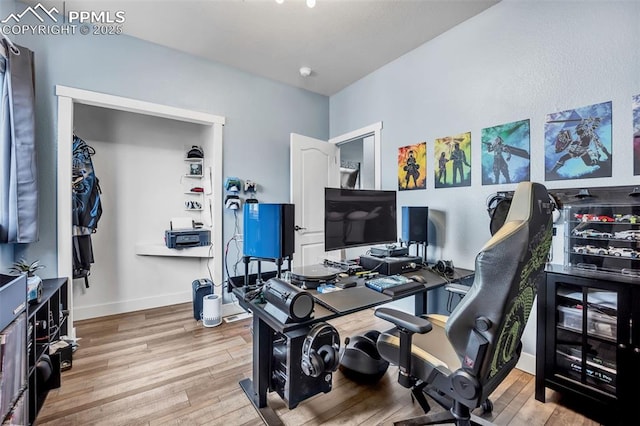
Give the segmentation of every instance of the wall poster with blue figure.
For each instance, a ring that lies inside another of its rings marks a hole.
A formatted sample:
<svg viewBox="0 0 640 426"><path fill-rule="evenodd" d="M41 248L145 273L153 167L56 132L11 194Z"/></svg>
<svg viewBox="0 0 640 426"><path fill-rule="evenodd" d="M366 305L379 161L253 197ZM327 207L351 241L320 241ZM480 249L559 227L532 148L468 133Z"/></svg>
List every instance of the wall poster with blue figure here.
<svg viewBox="0 0 640 426"><path fill-rule="evenodd" d="M633 96L633 141L634 175L640 175L640 94Z"/></svg>
<svg viewBox="0 0 640 426"><path fill-rule="evenodd" d="M515 183L530 180L530 121L527 119L482 129L482 185L503 184Z"/></svg>
<svg viewBox="0 0 640 426"><path fill-rule="evenodd" d="M612 105L611 101L565 111L548 114L546 119L545 130L545 177L547 181L583 178L612 177Z"/></svg>

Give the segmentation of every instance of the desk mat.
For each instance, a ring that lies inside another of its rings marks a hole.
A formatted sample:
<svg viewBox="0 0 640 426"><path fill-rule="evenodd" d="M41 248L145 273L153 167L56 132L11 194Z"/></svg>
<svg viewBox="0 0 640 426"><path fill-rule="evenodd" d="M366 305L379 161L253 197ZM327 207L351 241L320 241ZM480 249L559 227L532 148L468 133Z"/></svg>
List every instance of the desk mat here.
<svg viewBox="0 0 640 426"><path fill-rule="evenodd" d="M365 287L355 287L328 293L318 293L313 296L319 303L336 312L341 313L361 309L381 303L391 301L391 297Z"/></svg>

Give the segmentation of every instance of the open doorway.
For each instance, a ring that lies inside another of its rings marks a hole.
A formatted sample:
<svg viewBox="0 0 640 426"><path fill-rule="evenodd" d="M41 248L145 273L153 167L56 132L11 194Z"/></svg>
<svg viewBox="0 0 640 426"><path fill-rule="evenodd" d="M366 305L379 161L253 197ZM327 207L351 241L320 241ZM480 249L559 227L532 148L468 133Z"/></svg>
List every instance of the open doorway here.
<svg viewBox="0 0 640 426"><path fill-rule="evenodd" d="M339 256L339 253L327 253L324 248L324 187L340 187L339 165L342 147L347 151L361 152L361 156L354 159L362 169L360 180L361 187L367 189L380 189L380 147L382 123L380 122L334 138L327 141L320 140L291 133L291 167L290 171L291 193L291 201L295 206L296 235L295 240L295 266L302 266L320 263L325 259Z"/></svg>
<svg viewBox="0 0 640 426"><path fill-rule="evenodd" d="M328 141L338 146L340 153L341 181L341 186L346 188L363 189L380 189L380 150L382 122L378 122L373 124L336 137Z"/></svg>

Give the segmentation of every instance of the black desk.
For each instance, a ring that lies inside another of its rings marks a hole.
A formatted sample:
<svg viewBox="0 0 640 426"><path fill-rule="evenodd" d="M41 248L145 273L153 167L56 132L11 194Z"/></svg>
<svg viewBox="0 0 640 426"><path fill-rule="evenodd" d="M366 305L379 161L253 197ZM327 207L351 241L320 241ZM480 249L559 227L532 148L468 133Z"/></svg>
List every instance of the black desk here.
<svg viewBox="0 0 640 426"><path fill-rule="evenodd" d="M284 324L264 310L265 305L244 299L245 291L242 287L232 290L243 309L253 312L253 368L252 379L245 379L240 381L240 385L264 421L268 425L283 425L275 412L267 404L267 394L271 383L273 349L274 337L276 333L286 334L303 329L307 329L317 323L326 321L411 296L415 296L415 314L426 314L427 306L427 291L442 287L446 284L468 278L473 275L473 271L456 268L454 278L450 281L427 269L406 274L407 276L416 275L422 275L425 279L424 288L395 298L378 293L365 287L364 280L359 280L358 286L336 292L336 296L355 289L359 292L367 291L374 293L377 297L373 300L367 300L360 304L342 307L338 310L332 310L323 305L320 301L316 300L313 317L306 322ZM310 291L314 297L319 294L314 291ZM294 408L298 401L288 408Z"/></svg>

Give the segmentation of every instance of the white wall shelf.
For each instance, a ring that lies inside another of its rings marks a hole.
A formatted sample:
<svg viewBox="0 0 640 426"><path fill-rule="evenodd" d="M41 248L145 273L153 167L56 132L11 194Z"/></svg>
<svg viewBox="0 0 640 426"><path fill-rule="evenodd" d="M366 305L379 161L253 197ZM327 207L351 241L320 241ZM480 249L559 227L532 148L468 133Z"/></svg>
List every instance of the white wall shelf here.
<svg viewBox="0 0 640 426"><path fill-rule="evenodd" d="M213 251L211 246L193 247L189 247L178 249L171 249L166 247L166 245L158 243L140 243L135 245L135 254L145 256L157 256L180 257L211 258L213 258Z"/></svg>

